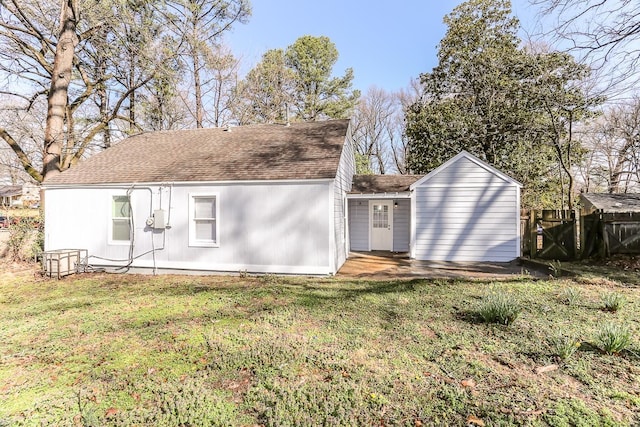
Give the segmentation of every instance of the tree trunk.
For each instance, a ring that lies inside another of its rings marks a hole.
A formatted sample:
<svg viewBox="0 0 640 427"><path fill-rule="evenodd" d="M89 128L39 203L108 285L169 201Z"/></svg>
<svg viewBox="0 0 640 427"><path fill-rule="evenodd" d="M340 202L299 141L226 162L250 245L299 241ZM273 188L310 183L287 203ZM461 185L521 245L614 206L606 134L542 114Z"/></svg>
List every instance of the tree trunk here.
<svg viewBox="0 0 640 427"><path fill-rule="evenodd" d="M203 107L202 92L200 71L200 60L198 52L195 48L192 51L194 85L195 101L196 128L203 128Z"/></svg>
<svg viewBox="0 0 640 427"><path fill-rule="evenodd" d="M111 147L111 137L110 128L108 124L109 108L109 102L105 80L107 71L107 57L101 53L97 53L100 55L97 61L97 74L98 78L97 95L99 100L100 118L101 122L105 123L106 125L103 132L103 148L106 149ZM101 33L101 42L106 40L106 35L107 34Z"/></svg>
<svg viewBox="0 0 640 427"><path fill-rule="evenodd" d="M75 48L78 42L78 37L76 33L77 15L77 9L76 0L61 0L61 26L55 54L50 89L48 95L48 105L44 141L43 180L60 171L60 158L65 136L64 127L66 109L68 102L68 90L70 82Z"/></svg>
<svg viewBox="0 0 640 427"><path fill-rule="evenodd" d="M129 130L132 134L136 126L136 122L135 107L136 101L135 90L131 90L129 97ZM135 54L132 52L130 52L130 59L129 82L129 88L133 88L135 85L135 76L136 72L135 67Z"/></svg>

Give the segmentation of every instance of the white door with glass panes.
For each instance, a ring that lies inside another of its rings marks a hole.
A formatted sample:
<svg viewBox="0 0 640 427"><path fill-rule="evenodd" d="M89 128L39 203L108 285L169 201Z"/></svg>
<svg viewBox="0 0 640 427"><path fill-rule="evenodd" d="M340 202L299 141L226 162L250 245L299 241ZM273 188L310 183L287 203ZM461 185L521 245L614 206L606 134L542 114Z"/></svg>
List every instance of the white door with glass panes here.
<svg viewBox="0 0 640 427"><path fill-rule="evenodd" d="M393 233L392 229L393 217L393 201L370 201L369 205L370 219L371 250L376 250L393 251Z"/></svg>

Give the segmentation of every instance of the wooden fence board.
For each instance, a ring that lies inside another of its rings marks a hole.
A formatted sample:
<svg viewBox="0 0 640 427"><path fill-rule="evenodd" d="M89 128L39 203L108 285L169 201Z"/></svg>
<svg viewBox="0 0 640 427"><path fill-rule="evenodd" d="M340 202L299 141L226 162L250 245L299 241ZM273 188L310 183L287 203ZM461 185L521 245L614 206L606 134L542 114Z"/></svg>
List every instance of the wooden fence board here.
<svg viewBox="0 0 640 427"><path fill-rule="evenodd" d="M523 241L527 235L531 257L536 258L552 260L570 260L576 258L576 223L574 211L548 210L537 211L531 210L527 219L528 232L523 233ZM523 223L521 218L521 227Z"/></svg>
<svg viewBox="0 0 640 427"><path fill-rule="evenodd" d="M597 212L583 217L585 224L583 236L584 246L581 257L586 258L594 256L607 257L617 254L640 254L640 213L599 213Z"/></svg>

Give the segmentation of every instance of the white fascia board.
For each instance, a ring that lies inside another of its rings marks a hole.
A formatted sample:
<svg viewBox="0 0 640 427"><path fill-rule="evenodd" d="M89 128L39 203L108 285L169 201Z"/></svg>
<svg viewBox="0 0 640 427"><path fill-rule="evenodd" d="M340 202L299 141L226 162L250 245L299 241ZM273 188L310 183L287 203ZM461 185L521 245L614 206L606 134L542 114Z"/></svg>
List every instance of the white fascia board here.
<svg viewBox="0 0 640 427"><path fill-rule="evenodd" d="M135 187L140 186L192 186L215 185L268 185L281 184L285 185L292 184L308 184L329 183L334 181L334 178L324 178L322 179L298 179L276 180L254 180L232 181L182 181L178 182L168 181L159 182L111 183L83 184L42 184L43 189L72 189L86 188L90 189L95 188L113 188L118 189Z"/></svg>
<svg viewBox="0 0 640 427"><path fill-rule="evenodd" d="M412 197L410 192L398 192L396 193L348 193L347 196L348 199L374 199L378 200L383 199L399 199L408 198Z"/></svg>
<svg viewBox="0 0 640 427"><path fill-rule="evenodd" d="M506 181L508 183L522 188L523 184L485 162L468 152L464 150L459 153L429 173L419 180L415 182L410 186L410 190L414 189L435 176L463 157L471 161L484 169Z"/></svg>

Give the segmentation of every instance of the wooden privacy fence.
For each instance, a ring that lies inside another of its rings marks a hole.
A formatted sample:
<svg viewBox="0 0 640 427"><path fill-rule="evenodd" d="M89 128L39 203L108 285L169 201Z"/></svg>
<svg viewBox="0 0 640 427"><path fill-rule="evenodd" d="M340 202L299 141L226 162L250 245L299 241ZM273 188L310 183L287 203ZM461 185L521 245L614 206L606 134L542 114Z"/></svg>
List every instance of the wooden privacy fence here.
<svg viewBox="0 0 640 427"><path fill-rule="evenodd" d="M570 260L577 258L577 226L575 212L571 210L521 210L522 254L541 259L554 260Z"/></svg>
<svg viewBox="0 0 640 427"><path fill-rule="evenodd" d="M585 258L594 256L607 257L617 254L640 254L640 213L600 213L596 212L582 217L583 226L581 236L582 257Z"/></svg>

